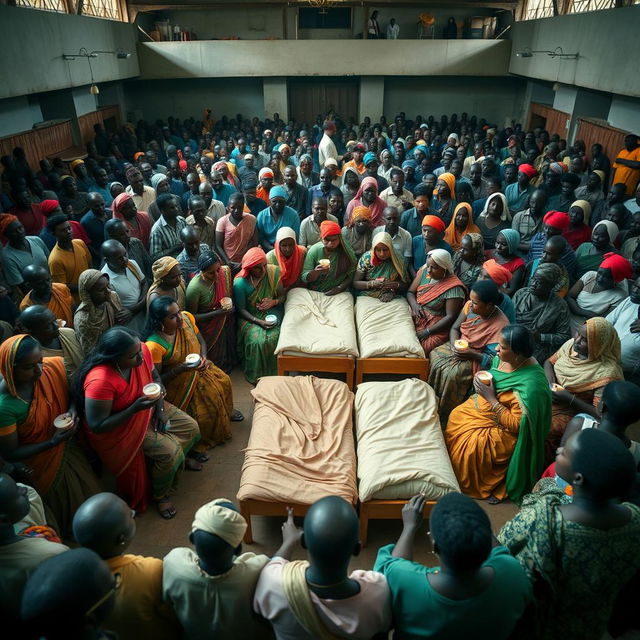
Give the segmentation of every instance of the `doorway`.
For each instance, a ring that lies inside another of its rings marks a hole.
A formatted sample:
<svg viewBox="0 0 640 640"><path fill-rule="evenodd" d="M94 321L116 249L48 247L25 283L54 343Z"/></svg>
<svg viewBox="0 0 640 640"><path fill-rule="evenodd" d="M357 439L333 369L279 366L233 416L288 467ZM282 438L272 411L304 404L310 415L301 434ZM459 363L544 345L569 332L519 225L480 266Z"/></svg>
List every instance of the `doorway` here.
<svg viewBox="0 0 640 640"><path fill-rule="evenodd" d="M289 80L289 117L294 118L298 121L313 124L319 114L323 119L327 112L334 111L339 118L346 122L351 118L358 122L359 90L359 78L353 78L341 80L329 78L309 78Z"/></svg>

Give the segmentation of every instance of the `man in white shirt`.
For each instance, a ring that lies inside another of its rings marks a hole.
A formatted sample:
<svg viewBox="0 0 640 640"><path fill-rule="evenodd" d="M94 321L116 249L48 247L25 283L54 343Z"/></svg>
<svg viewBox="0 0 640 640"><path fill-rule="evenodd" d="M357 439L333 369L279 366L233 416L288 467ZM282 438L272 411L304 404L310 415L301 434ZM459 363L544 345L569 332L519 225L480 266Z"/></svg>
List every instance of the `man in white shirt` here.
<svg viewBox="0 0 640 640"><path fill-rule="evenodd" d="M341 160L341 156L339 156L332 138L336 132L336 124L332 121L326 121L323 126L324 133L318 147L319 165L323 168L327 159L331 158L335 159L337 163Z"/></svg>
<svg viewBox="0 0 640 640"><path fill-rule="evenodd" d="M412 236L408 231L400 227L400 213L396 207L390 206L384 209L383 213L383 217L385 224L375 228L372 234L373 239L379 232L387 232L391 237L394 248L398 256L404 259L405 264L410 263L412 255Z"/></svg>
<svg viewBox="0 0 640 640"><path fill-rule="evenodd" d="M322 197L317 197L313 199L311 206L311 215L307 216L301 223L299 238L299 244L305 247L309 247L320 241L320 225L324 220L329 220L337 223L338 219L334 216L327 213L328 206L327 199Z"/></svg>
<svg viewBox="0 0 640 640"><path fill-rule="evenodd" d="M388 206L396 207L401 212L410 209L414 206L414 198L412 192L404 188L405 178L403 171L400 169L392 169L390 173L390 186L380 193L380 198L385 201Z"/></svg>
<svg viewBox="0 0 640 640"><path fill-rule="evenodd" d="M268 556L242 552L241 542L247 527L246 522L233 503L225 499L217 499L204 505L196 512L191 529L190 541L194 544L196 550L184 547L174 549L164 558L163 579L163 598L171 604L184 630L184 636L194 640L208 640L212 638L260 638L269 637L268 624L253 613L252 598L261 570L269 560Z"/></svg>
<svg viewBox="0 0 640 640"><path fill-rule="evenodd" d="M620 339L622 355L622 367L626 379L637 384L640 382L640 321L639 317L640 305L640 277L632 285L629 297L617 306L617 307L605 317L614 327Z"/></svg>
<svg viewBox="0 0 640 640"><path fill-rule="evenodd" d="M358 519L353 506L340 497L328 496L317 501L310 507L305 517L302 535L293 522L293 510L289 509L288 519L283 527L283 543L261 573L254 596L254 611L271 622L278 640L311 640L328 634L356 640L363 640L388 631L391 623L390 593L386 580L381 574L371 571L357 570L348 575L349 560L360 552ZM309 561L289 561L298 541L306 549Z"/></svg>
<svg viewBox="0 0 640 640"><path fill-rule="evenodd" d="M391 18L386 31L386 38L389 40L394 39L394 40L399 38L399 30L400 32L399 26L396 22L395 18Z"/></svg>

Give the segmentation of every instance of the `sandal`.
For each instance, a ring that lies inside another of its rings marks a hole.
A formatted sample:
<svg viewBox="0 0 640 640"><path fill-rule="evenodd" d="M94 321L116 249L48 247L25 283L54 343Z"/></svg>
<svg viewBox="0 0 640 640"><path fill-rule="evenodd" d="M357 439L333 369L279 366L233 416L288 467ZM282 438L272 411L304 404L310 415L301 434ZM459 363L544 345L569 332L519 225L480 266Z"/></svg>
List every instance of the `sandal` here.
<svg viewBox="0 0 640 640"><path fill-rule="evenodd" d="M201 463L207 462L209 460L209 456L203 452L199 452L191 450L187 455L186 457L194 460Z"/></svg>
<svg viewBox="0 0 640 640"><path fill-rule="evenodd" d="M175 507L168 498L163 498L156 501L156 503L160 516L164 519L172 519L176 516L177 512ZM170 505L162 509L161 505Z"/></svg>
<svg viewBox="0 0 640 640"><path fill-rule="evenodd" d="M185 469L189 471L202 471L203 467L201 463L192 457L185 457Z"/></svg>
<svg viewBox="0 0 640 640"><path fill-rule="evenodd" d="M244 417L242 413L238 410L234 410L231 414L229 419L233 422L240 422L244 420Z"/></svg>

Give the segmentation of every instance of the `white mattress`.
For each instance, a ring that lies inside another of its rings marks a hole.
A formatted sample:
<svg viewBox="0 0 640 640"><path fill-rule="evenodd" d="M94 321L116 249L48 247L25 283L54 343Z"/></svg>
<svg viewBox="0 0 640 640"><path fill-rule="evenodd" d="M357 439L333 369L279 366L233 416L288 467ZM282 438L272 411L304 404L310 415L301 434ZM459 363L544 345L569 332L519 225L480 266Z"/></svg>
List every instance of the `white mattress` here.
<svg viewBox="0 0 640 640"><path fill-rule="evenodd" d="M332 296L302 288L294 288L288 292L285 307L285 315L281 326L279 339L275 354L297 355L336 356L340 355L358 357L358 351L354 318L353 296L347 292Z"/></svg>
<svg viewBox="0 0 640 640"><path fill-rule="evenodd" d="M435 393L426 382L416 379L406 379L398 382L369 382L358 385L355 404L359 491L360 500L364 502L371 499L406 499L418 493L424 493L428 500L435 500L452 491L460 491L459 486L450 462L439 421Z"/></svg>
<svg viewBox="0 0 640 640"><path fill-rule="evenodd" d="M356 301L355 312L360 358L387 357L398 357L425 358L424 351L417 337L409 306L406 299L397 297L390 301L385 303L376 298L368 296L359 296Z"/></svg>

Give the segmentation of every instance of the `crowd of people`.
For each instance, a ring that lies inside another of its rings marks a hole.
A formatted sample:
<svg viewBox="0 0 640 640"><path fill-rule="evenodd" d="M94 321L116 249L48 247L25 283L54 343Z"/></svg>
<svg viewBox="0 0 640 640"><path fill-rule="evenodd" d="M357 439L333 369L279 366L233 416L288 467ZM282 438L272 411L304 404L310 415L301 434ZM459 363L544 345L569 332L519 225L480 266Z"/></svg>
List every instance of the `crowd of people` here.
<svg viewBox="0 0 640 640"><path fill-rule="evenodd" d="M331 113L310 123L222 117L218 122L207 109L200 120L141 121L108 135L99 124L83 158L28 164L22 148L1 159L0 404L0 609L35 638L184 637L370 638L395 628L395 637L595 638L621 634L634 624L628 604L637 593L639 506L636 477L640 448L625 432L635 421L640 368L640 143L632 134L614 159L576 139L572 146L543 130L526 131L515 122L503 129L474 116L347 122ZM245 418L234 406L230 371L239 364L250 384L277 372L275 353L289 289L299 287L332 295L373 296L382 303L405 297L426 357L447 449L462 492L445 495L431 512L429 537L440 568L413 563L413 547L424 509L424 496L413 496L403 510L404 529L397 543L380 548L373 570L348 573L349 559L359 551L357 513L344 499L328 496L311 506L300 532L290 514L283 526L283 544L272 557L241 552L246 523L230 499L209 501L196 512L189 540L194 548L176 548L162 560L124 553L135 535L135 516L154 503L162 519L177 515L171 496L181 472L203 469L211 449L233 437L231 424ZM521 508L494 539L488 517L473 498L497 503L508 498ZM298 543L307 551L308 561L290 560ZM105 492L105 478L112 478L115 493Z"/></svg>

